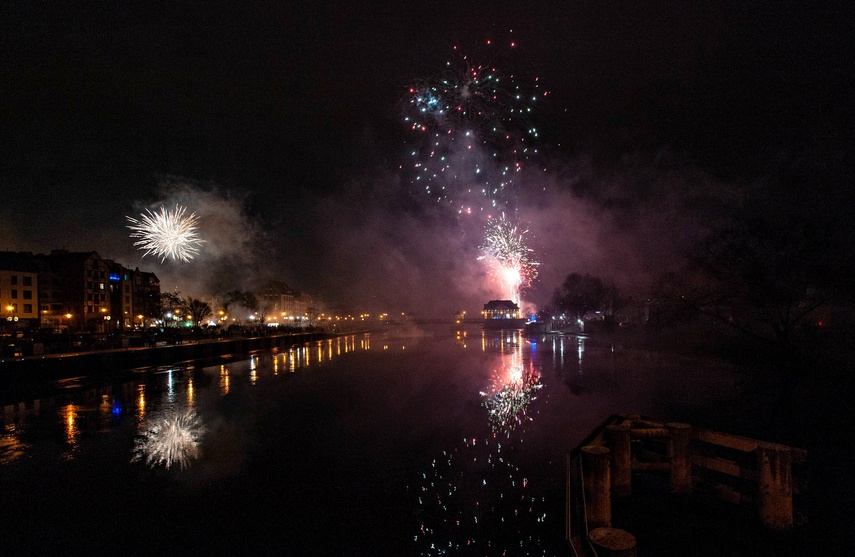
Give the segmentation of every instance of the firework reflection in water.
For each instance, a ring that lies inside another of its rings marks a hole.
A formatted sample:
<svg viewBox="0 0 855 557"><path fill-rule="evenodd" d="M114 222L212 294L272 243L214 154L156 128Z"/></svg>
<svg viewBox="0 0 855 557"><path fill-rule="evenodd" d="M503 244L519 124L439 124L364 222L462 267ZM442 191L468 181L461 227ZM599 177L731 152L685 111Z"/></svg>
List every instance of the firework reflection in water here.
<svg viewBox="0 0 855 557"><path fill-rule="evenodd" d="M465 439L463 443L433 460L430 467L420 475L416 493L419 505L418 530L413 539L423 556L454 555L486 555L552 556L556 554L546 539L549 533L546 527L546 498L534 492L523 470L514 463L515 451L512 445L506 445L493 439Z"/></svg>
<svg viewBox="0 0 855 557"><path fill-rule="evenodd" d="M191 460L199 459L200 453L199 446L202 438L206 431L198 415L193 411L188 410L182 414L170 414L156 420L154 424L147 428L135 442L135 452L132 462L144 461L152 467L162 464L168 469L174 464L178 464L183 469L189 466Z"/></svg>
<svg viewBox="0 0 855 557"><path fill-rule="evenodd" d="M510 353L510 361L504 366L504 370L495 374L491 388L488 392L479 392L484 399L482 405L488 410L488 418L493 432L497 434L501 433L509 435L517 426L533 419L527 413L527 409L536 398L536 394L543 386L540 380L540 374L535 368L526 369L522 361L521 350L517 347Z"/></svg>
<svg viewBox="0 0 855 557"><path fill-rule="evenodd" d="M178 260L188 261L199 253L199 245L204 241L199 238L197 229L198 217L193 213L186 217L186 207L176 205L175 209L170 211L161 205L159 212L152 212L147 209L138 219L131 217L126 217L131 224L127 227L132 231L130 238L140 238L133 245L146 252L142 256L150 255L159 256L163 263L167 257Z"/></svg>

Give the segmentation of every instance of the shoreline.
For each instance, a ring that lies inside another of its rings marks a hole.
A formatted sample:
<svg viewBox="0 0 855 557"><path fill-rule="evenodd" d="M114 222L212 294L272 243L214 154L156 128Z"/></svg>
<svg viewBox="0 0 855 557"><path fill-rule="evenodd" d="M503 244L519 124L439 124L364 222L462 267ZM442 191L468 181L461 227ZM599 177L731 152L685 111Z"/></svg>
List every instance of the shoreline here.
<svg viewBox="0 0 855 557"><path fill-rule="evenodd" d="M84 372L89 376L131 370L136 368L247 353L254 351L294 345L341 336L341 333L312 332L252 337L217 339L205 339L179 344L150 347L128 347L85 352L79 352L0 359L0 384L18 380L51 380L72 377Z"/></svg>

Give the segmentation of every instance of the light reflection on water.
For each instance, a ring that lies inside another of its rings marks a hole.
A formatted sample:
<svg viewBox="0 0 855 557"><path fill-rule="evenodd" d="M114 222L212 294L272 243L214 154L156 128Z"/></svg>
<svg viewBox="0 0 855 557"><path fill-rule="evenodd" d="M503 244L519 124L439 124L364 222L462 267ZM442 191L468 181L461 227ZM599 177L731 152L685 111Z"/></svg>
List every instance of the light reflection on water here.
<svg viewBox="0 0 855 557"><path fill-rule="evenodd" d="M395 338L377 333L345 336L280 350L258 352L241 360L164 366L98 385L55 388L44 396L3 403L0 442L0 481L19 480L5 512L0 504L0 522L37 515L38 499L52 499L52 494L21 480L39 476L30 467L53 476L75 478L55 457L105 479L89 481L89 489L98 491L103 505L135 505L163 535L188 519L180 511L211 512L217 520L191 534L198 545L206 535L218 540L222 523L234 520L242 541L272 538L295 554L317 554L311 547L352 548L350 554L373 554L362 549L400 539L387 555L436 555L458 547L480 547L483 554L549 555L563 535L563 457L567 450L610 412L635 410L644 373L625 374L625 362L584 339L546 335L531 338L516 331L454 330L448 327L441 332ZM281 527L265 528L270 518L258 513L263 504L280 504ZM62 515L69 523L57 532L96 528L97 523ZM139 541L135 519L127 515L124 536ZM65 503L87 497L68 488ZM175 511L163 510L163 493L169 493Z"/></svg>
<svg viewBox="0 0 855 557"><path fill-rule="evenodd" d="M547 530L547 500L542 492L536 493L530 489L525 465L517 460L525 438L525 425L533 421L528 408L537 400L536 393L542 388L541 373L534 361L536 346L519 330L481 331L479 349L490 357L492 375L486 388L479 391L490 433L483 438L469 438L442 451L421 474L417 495L420 521L414 539L422 556L467 554L480 555L553 555L556 549L554 535ZM457 344L466 349L469 335L467 331L456 331Z"/></svg>
<svg viewBox="0 0 855 557"><path fill-rule="evenodd" d="M153 368L145 379L135 379L117 386L102 386L87 388L83 377L60 380L54 383L54 393L48 397L2 405L2 434L0 438L0 466L26 457L37 447L25 441L30 423L36 420L55 418L63 427L61 459L73 460L85 434L80 424L91 422L108 428L123 415L134 416L138 438L131 461L144 461L152 465L166 464L167 469L173 462L187 468L192 460L201 456L199 448L205 427L201 416L195 413L197 390L193 375L195 363ZM278 376L280 367L293 373L331 361L335 357L370 348L369 334L359 339L355 334L321 341L281 351L250 355L246 361L237 361L217 366L219 394L222 398L230 394L233 380L232 370L247 376L250 385L257 386L260 376L270 370L273 376ZM171 432L173 445L165 452L166 446L158 444L158 439L169 441L162 432ZM163 458L150 456L158 451L168 455ZM185 458L178 455L182 446ZM185 434L185 441L180 441L180 434Z"/></svg>
<svg viewBox="0 0 855 557"><path fill-rule="evenodd" d="M493 371L492 381L488 389L479 393L484 398L483 405L487 410L490 424L494 433L508 435L519 425L533 419L526 410L536 398L536 394L542 387L540 370L535 367L532 357L532 345L518 330L505 332L499 336L498 342L489 342L487 332L483 332L482 346L485 351L499 353L499 359Z"/></svg>

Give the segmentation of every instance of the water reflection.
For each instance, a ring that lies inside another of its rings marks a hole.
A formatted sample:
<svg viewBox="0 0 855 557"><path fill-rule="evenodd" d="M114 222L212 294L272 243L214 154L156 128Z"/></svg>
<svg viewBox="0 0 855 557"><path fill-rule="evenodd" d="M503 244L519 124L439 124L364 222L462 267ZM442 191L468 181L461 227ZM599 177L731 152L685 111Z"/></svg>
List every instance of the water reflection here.
<svg viewBox="0 0 855 557"><path fill-rule="evenodd" d="M230 383L230 377L228 368L224 365L220 365L219 378L220 393L223 397L229 393Z"/></svg>
<svg viewBox="0 0 855 557"><path fill-rule="evenodd" d="M136 409L137 407L137 418L140 422L145 419L146 407L146 398L145 394L146 386L145 384L138 384L137 386Z"/></svg>
<svg viewBox="0 0 855 557"><path fill-rule="evenodd" d="M496 343L488 343L485 331L483 345L486 351L490 346L499 351L499 368L495 370L490 388L486 391L481 391L480 395L485 399L482 404L487 410L490 424L494 433L508 435L519 425L532 420L526 411L536 398L536 392L542 388L540 372L535 368L533 360L529 356L527 367L523 359L523 341L520 331L515 331L500 335Z"/></svg>
<svg viewBox="0 0 855 557"><path fill-rule="evenodd" d="M68 451L62 456L65 458L70 458L77 448L77 444L80 436L80 430L77 418L77 411L74 404L69 404L60 410L65 426L65 440L68 446Z"/></svg>
<svg viewBox="0 0 855 557"><path fill-rule="evenodd" d="M8 464L24 456L31 447L30 445L22 441L21 436L21 428L14 424L6 424L0 436L0 464Z"/></svg>
<svg viewBox="0 0 855 557"><path fill-rule="evenodd" d="M16 404L11 404L3 406L2 422L3 430L0 436L0 462L7 460L13 460L19 456L18 451L24 450L28 445L21 440L21 434L26 428L28 422L31 415L38 415L40 405L39 401L35 401L30 408L23 402Z"/></svg>
<svg viewBox="0 0 855 557"><path fill-rule="evenodd" d="M487 439L465 439L461 445L442 453L441 457L433 460L429 469L422 473L418 494L420 510L420 525L414 539L422 555L549 555L553 554L540 537L546 517L544 497L535 495L532 491L525 473L515 464L514 446L487 437Z"/></svg>
<svg viewBox="0 0 855 557"><path fill-rule="evenodd" d="M524 428L518 426L531 422L530 407L542 385L540 372L535 365L536 344L532 343L518 330L502 331L481 331L480 350L495 357L490 362L492 377L488 388L480 393L492 434L483 439L465 439L461 445L442 452L421 475L418 489L419 523L414 539L422 555L554 555L554 551L544 539L550 537L544 526L546 515L546 497L533 492L519 458L522 451ZM465 349L469 340L466 330L458 330L455 339Z"/></svg>
<svg viewBox="0 0 855 557"><path fill-rule="evenodd" d="M131 421L129 430L135 435L132 459L154 465L186 467L193 460L201 457L200 445L205 429L197 398L210 383L221 398L227 396L239 385L257 386L280 375L281 369L293 373L322 364L341 356L370 348L370 336L366 334L333 338L283 350L254 354L245 359L204 368L192 363L157 367L115 384L93 386L88 378L81 376L40 386L44 396L4 404L0 410L0 466L26 458L54 443L59 443L61 459L72 460L97 441L96 433L119 429L121 423ZM36 437L33 432L37 425L46 421L57 425L52 438Z"/></svg>
<svg viewBox="0 0 855 557"><path fill-rule="evenodd" d="M142 431L141 437L136 440L134 454L132 462L143 461L150 466L154 467L162 464L168 469L174 464L178 464L183 469L200 456L200 447L201 440L206 430L201 420L195 412L188 409L181 413L170 412L156 420Z"/></svg>

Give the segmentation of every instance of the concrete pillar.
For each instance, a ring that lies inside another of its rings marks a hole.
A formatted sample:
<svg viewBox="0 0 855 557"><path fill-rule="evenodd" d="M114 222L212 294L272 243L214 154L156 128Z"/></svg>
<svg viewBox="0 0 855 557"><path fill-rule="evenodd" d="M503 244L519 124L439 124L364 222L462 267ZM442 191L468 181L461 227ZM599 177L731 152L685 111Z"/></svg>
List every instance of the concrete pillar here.
<svg viewBox="0 0 855 557"><path fill-rule="evenodd" d="M761 520L765 526L771 529L780 531L792 529L793 524L793 509L792 494L793 490L792 463L792 455L789 447L760 443L757 448L759 500L759 511Z"/></svg>
<svg viewBox="0 0 855 557"><path fill-rule="evenodd" d="M691 438L691 426L683 423L667 423L666 427L669 433L667 449L670 465L669 487L672 493L690 493L692 489L691 457L689 445Z"/></svg>
<svg viewBox="0 0 855 557"><path fill-rule="evenodd" d="M587 526L589 530L600 527L611 527L611 514L609 449L602 446L586 446L581 449L581 457L585 505L587 520Z"/></svg>
<svg viewBox="0 0 855 557"><path fill-rule="evenodd" d="M622 425L608 425L606 429L606 435L609 442L611 473L611 490L613 495L623 497L631 495L631 475L632 471L631 456L631 450L630 427Z"/></svg>
<svg viewBox="0 0 855 557"><path fill-rule="evenodd" d="M615 528L603 527L592 530L589 534L589 541L598 557L636 557L637 553L636 540L634 536L626 531Z"/></svg>

